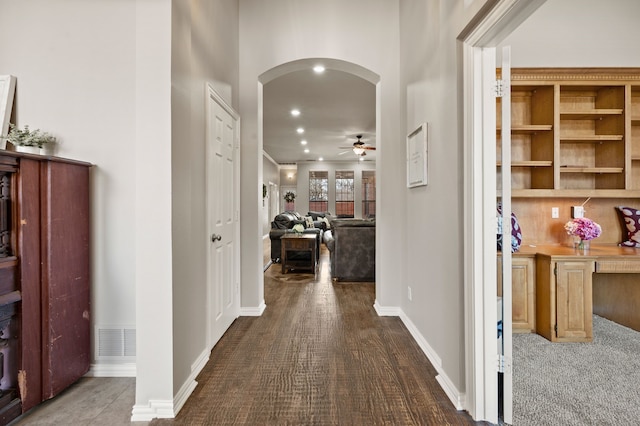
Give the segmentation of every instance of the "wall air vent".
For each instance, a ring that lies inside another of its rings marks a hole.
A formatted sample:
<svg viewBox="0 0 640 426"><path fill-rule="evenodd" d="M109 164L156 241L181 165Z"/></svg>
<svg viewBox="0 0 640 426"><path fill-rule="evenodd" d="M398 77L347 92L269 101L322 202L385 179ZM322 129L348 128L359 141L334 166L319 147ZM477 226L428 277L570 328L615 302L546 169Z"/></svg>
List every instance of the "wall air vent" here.
<svg viewBox="0 0 640 426"><path fill-rule="evenodd" d="M115 326L96 326L96 338L95 345L96 359L131 357L136 357L136 331L134 327L116 327Z"/></svg>

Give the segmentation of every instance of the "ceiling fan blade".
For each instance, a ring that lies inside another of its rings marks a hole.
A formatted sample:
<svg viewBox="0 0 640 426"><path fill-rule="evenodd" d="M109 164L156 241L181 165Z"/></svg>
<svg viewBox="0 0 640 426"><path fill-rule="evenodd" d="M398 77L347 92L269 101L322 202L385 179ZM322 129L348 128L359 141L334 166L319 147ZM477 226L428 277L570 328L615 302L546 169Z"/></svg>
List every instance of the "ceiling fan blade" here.
<svg viewBox="0 0 640 426"><path fill-rule="evenodd" d="M363 148L361 149L370 150L376 150L376 147L370 146L364 146L360 148Z"/></svg>
<svg viewBox="0 0 640 426"><path fill-rule="evenodd" d="M339 153L336 155L341 155L349 153L349 151L343 151Z"/></svg>

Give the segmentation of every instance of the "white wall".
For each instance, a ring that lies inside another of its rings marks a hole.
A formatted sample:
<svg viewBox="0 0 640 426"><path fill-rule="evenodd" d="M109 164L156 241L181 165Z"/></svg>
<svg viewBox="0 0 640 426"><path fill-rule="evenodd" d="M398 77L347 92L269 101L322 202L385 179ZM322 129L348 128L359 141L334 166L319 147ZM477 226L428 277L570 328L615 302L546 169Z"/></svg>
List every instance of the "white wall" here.
<svg viewBox="0 0 640 426"><path fill-rule="evenodd" d="M205 145L206 141L205 86L209 81L227 103L237 110L238 89L238 0L221 0L214 2L206 0L181 0L172 2L172 163L171 167L172 183L173 299L173 359L174 394L181 394L194 385L195 376L209 355L206 332L207 314L206 308L207 294L207 252L208 244L206 214Z"/></svg>
<svg viewBox="0 0 640 426"><path fill-rule="evenodd" d="M378 75L381 79L377 89L380 112L377 121L379 127L378 162L378 199L383 199L387 206L395 206L404 204L403 193L396 188L404 183L404 153L399 110L398 1L367 0L308 2L293 0L240 0L240 101L243 141L242 154L243 206L241 210L243 254L242 267L242 306L259 307L263 300L263 279L260 264L261 252L255 237L261 233L259 213L260 184L262 173L259 98L259 77L272 68L291 61L312 58L333 58L360 65ZM393 285L399 280L397 264L402 263L403 253L400 249L403 234L396 226L381 228L378 234L380 245L377 276L380 283L376 289L376 296L381 305L396 306L400 302ZM387 214L388 220L396 222L396 208L391 207ZM378 212L378 221L385 221L385 212L382 205Z"/></svg>
<svg viewBox="0 0 640 426"><path fill-rule="evenodd" d="M173 380L172 376L174 353L166 349L173 347L173 333L168 333L173 324L172 289L172 277L171 198L172 194L171 171L171 0L136 0L135 44L136 48L135 87L136 150L135 179L136 189L135 220L136 317L137 339L136 401L133 411L132 419L146 419L150 416L171 416L173 412ZM110 31L117 31L117 24Z"/></svg>
<svg viewBox="0 0 640 426"><path fill-rule="evenodd" d="M88 2L77 0L38 0L22 1L0 0L0 74L11 74L17 77L17 87L15 109L18 126L28 124L56 135L60 142L54 155L91 162L95 165L92 169L91 236L92 268L91 308L92 325L135 326L136 250L135 234L136 194L136 44L136 12L134 0L111 1L103 0Z"/></svg>
<svg viewBox="0 0 640 426"><path fill-rule="evenodd" d="M399 267L405 269L406 278L397 289L402 310L441 363L433 362L444 383L463 400L465 389L465 356L464 331L465 317L464 304L463 221L464 217L463 200L462 88L460 79L462 63L456 38L485 1L402 0L400 4L400 43L401 85L404 119L402 131L405 137L422 123L428 123L428 185L411 189L399 188L407 199L400 222L407 223L405 245L406 259ZM408 300L408 287L412 289L412 301Z"/></svg>
<svg viewBox="0 0 640 426"><path fill-rule="evenodd" d="M461 71L456 37L484 2L412 0L400 2L401 18L401 71L406 120L403 130L406 134L423 122L429 122L429 186L406 190L405 223L411 223L411 231L406 234L406 281L398 290L402 297L402 309L442 361L442 370L460 394L464 392L464 332L462 227L464 214L462 200L462 145L460 93L462 89L458 77ZM619 0L604 2L593 0L549 0L502 43L511 45L513 66L640 66L640 56L634 54L640 34L637 18L640 14L640 3L634 0ZM406 285L412 287L413 302L408 301Z"/></svg>
<svg viewBox="0 0 640 426"><path fill-rule="evenodd" d="M18 125L29 124L55 134L61 140L55 155L93 162L91 191L92 255L92 324L116 327L135 327L137 332L137 375L136 404L145 408L151 399L171 403L173 398L171 374L157 374L172 371L171 333L166 332L172 328L171 283L171 196L170 41L170 1L146 0L97 1L65 0L34 0L19 2L0 0L0 73L17 76L16 117ZM92 367L97 374L133 374L135 369L106 363L102 360Z"/></svg>
<svg viewBox="0 0 640 426"><path fill-rule="evenodd" d="M640 1L633 0L547 0L534 14L510 35L504 41L501 45L510 45L512 49L512 67L639 67L638 40L640 40Z"/></svg>

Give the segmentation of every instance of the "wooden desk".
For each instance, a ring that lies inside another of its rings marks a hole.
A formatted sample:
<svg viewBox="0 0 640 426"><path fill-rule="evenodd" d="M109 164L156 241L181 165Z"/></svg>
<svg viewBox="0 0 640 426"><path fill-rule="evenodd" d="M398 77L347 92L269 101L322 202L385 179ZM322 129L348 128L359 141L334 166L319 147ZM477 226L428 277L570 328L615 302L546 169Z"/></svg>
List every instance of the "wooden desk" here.
<svg viewBox="0 0 640 426"><path fill-rule="evenodd" d="M287 269L310 269L315 275L316 267L316 248L317 238L316 234L308 234L286 233L281 238L281 251L282 273L286 273ZM300 253L303 252L309 252L311 258L297 259L292 257L291 253Z"/></svg>
<svg viewBox="0 0 640 426"><path fill-rule="evenodd" d="M526 256L535 251L536 265L536 289L535 294L536 332L554 342L588 342L592 340L592 312L627 326L631 323L640 325L640 313L636 313L640 295L640 281L637 275L629 274L640 274L640 249L620 247L613 245L600 245L592 243L587 253L577 252L574 248L557 245L539 245L535 247L524 247L513 257ZM620 276L629 273L620 286Z"/></svg>

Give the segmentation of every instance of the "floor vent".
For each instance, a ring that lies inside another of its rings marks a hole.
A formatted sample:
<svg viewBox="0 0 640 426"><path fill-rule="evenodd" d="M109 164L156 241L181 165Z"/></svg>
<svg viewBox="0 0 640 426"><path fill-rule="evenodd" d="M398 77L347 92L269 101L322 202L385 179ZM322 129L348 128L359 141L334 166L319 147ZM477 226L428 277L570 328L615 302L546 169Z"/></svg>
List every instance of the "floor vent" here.
<svg viewBox="0 0 640 426"><path fill-rule="evenodd" d="M100 326L96 326L96 359L113 358L132 357L136 357L136 328Z"/></svg>

